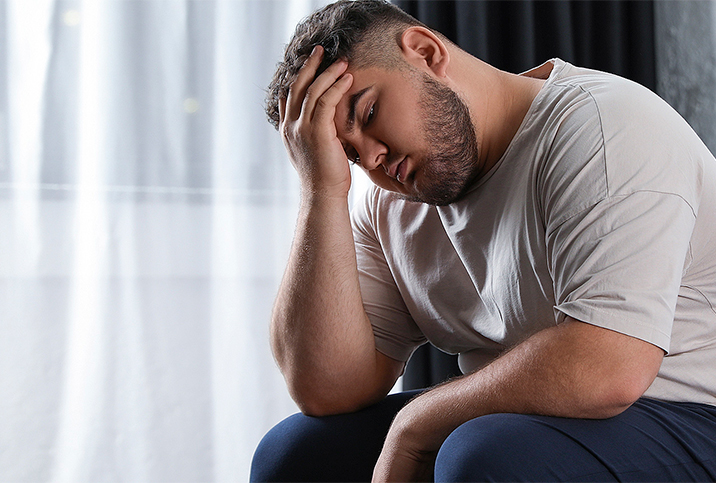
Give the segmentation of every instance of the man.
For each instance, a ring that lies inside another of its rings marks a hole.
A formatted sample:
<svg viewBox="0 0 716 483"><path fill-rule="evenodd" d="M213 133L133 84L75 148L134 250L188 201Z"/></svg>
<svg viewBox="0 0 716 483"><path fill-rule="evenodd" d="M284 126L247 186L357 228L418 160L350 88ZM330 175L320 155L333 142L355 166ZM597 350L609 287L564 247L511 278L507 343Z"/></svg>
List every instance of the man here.
<svg viewBox="0 0 716 483"><path fill-rule="evenodd" d="M290 260L276 302L271 326L272 346L291 393L303 412L281 423L266 436L254 456L252 480L348 480L401 481L515 481L716 480L716 246L716 160L674 110L643 87L612 75L577 68L557 59L520 76L502 72L467 54L436 32L381 0L337 1L299 25L269 90L267 113L282 136L302 184L300 213ZM427 341L448 352L458 353L464 375L418 395L387 396L414 348ZM347 199L351 180L349 160L364 169L376 185L350 216Z"/></svg>

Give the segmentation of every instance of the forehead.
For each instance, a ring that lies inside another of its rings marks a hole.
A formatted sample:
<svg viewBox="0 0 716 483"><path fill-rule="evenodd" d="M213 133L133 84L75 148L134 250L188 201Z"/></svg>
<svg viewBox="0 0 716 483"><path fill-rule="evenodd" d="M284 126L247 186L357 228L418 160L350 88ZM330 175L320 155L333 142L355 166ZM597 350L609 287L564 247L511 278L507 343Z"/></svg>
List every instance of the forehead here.
<svg viewBox="0 0 716 483"><path fill-rule="evenodd" d="M351 73L353 80L351 87L341 100L340 104L344 104L347 105L350 99L360 93L369 89L374 86L382 84L385 80L385 71L375 68L371 68L355 69L349 66L345 73Z"/></svg>
<svg viewBox="0 0 716 483"><path fill-rule="evenodd" d="M353 82L351 88L347 94L350 95L370 85L376 85L387 84L397 82L406 82L406 72L396 69L387 69L379 67L375 67L355 68L349 65L345 73L350 73L353 77Z"/></svg>

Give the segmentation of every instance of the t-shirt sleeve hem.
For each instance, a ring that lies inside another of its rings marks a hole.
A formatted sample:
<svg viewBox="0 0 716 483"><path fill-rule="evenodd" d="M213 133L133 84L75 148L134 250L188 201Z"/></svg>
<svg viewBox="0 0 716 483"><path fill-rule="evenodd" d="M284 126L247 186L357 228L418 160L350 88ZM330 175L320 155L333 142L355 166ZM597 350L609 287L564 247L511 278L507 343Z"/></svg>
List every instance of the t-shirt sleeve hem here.
<svg viewBox="0 0 716 483"><path fill-rule="evenodd" d="M414 347L411 347L394 343L388 340L377 337L375 339L376 349L383 354L395 360L407 363L413 353L421 344Z"/></svg>
<svg viewBox="0 0 716 483"><path fill-rule="evenodd" d="M626 320L628 315L623 317L622 320L618 320L613 313L595 308L591 308L585 307L578 302L567 302L554 307L557 315L557 322L562 323L567 316L579 321L607 329L648 342L660 348L668 354L670 345L670 335L649 324L633 320L634 319Z"/></svg>

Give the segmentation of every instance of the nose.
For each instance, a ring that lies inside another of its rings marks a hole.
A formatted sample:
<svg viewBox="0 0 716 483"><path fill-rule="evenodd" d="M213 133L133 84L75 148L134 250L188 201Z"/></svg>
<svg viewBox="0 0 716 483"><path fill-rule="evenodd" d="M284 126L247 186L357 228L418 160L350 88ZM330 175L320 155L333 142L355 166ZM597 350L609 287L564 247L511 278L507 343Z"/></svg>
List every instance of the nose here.
<svg viewBox="0 0 716 483"><path fill-rule="evenodd" d="M370 171L382 167L387 170L387 167L383 164L386 160L389 152L388 146L376 139L371 137L365 137L361 145L357 147L357 151L360 158L360 163L362 167Z"/></svg>

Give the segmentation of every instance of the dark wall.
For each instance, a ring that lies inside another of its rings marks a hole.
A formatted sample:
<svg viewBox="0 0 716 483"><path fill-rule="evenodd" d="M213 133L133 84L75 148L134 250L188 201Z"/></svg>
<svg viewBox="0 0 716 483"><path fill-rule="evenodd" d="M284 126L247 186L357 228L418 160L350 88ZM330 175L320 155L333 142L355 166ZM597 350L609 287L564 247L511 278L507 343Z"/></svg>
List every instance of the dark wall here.
<svg viewBox="0 0 716 483"><path fill-rule="evenodd" d="M394 3L429 26L441 32L462 48L479 58L501 69L516 73L525 71L554 57L558 57L573 64L611 72L634 80L652 89L655 85L654 6L652 1L601 0L597 1L493 0L396 0Z"/></svg>

